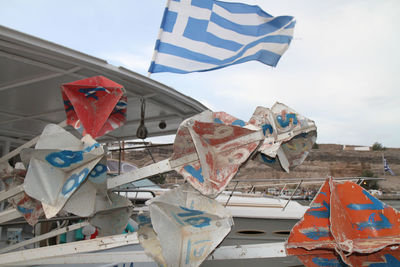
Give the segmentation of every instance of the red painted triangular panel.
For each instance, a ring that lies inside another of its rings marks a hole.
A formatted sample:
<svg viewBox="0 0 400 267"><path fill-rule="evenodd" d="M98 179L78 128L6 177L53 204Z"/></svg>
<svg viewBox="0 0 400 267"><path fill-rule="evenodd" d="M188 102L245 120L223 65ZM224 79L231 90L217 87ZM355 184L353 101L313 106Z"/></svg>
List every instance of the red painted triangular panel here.
<svg viewBox="0 0 400 267"><path fill-rule="evenodd" d="M83 134L89 134L94 138L98 137L122 125L126 120L126 96L123 96L125 92L123 86L108 79L102 76L97 76L61 85L64 103L67 116L67 123L77 129L83 127Z"/></svg>

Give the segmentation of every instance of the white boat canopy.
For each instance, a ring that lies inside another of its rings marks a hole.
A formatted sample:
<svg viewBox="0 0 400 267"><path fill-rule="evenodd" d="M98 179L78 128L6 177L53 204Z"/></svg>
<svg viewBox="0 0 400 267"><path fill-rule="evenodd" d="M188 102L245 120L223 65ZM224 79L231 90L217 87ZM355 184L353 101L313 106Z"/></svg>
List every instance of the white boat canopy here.
<svg viewBox="0 0 400 267"><path fill-rule="evenodd" d="M127 122L124 126L100 138L99 141L108 141L136 138L136 132L140 122L141 114L141 98L146 99L145 122L150 137L171 134L175 134L182 120L208 109L204 105L193 99L176 91L170 87L122 67L117 67L108 63L104 60L4 27L0 25L0 144L2 155L40 134L45 126L50 123L59 123L66 119L60 88L61 84L99 75L104 76L124 86L127 92L128 99ZM163 130L158 126L162 120L167 124ZM75 133L71 126L66 129Z"/></svg>

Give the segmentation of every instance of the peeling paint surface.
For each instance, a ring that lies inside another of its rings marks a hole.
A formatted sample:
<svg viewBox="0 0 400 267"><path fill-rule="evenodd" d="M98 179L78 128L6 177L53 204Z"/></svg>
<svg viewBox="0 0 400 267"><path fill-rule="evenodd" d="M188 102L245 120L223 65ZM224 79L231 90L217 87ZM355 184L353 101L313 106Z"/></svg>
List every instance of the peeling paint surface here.
<svg viewBox="0 0 400 267"><path fill-rule="evenodd" d="M219 194L236 174L240 166L255 150L263 137L254 135L260 130L224 112L214 112L206 111L187 120L182 123L178 130L174 145L174 153L171 158L175 160L191 153L197 153L199 160L185 165L176 169L180 174L202 193L214 197Z"/></svg>
<svg viewBox="0 0 400 267"><path fill-rule="evenodd" d="M8 197L8 202L19 212L30 225L34 225L39 221L39 217L43 215L43 210L41 202L28 196L24 191L18 194L9 198ZM0 179L4 182L7 190L10 190L15 187L23 184L24 178L26 174L26 170L19 170L11 168L9 173L4 173Z"/></svg>
<svg viewBox="0 0 400 267"><path fill-rule="evenodd" d="M188 184L184 184L177 188L169 191L158 197L150 201L150 221L148 217L144 216L139 225L139 239L148 254L154 258L160 265L167 266L199 266L224 238L230 232L233 222L232 218L228 210L221 206L217 201L202 195Z"/></svg>
<svg viewBox="0 0 400 267"><path fill-rule="evenodd" d="M281 103L275 103L270 109L258 106L249 122L263 129L263 132L266 138L258 150L261 152L258 158L261 162L279 170L283 169L288 172L291 169L299 165L304 161L316 140L316 127L314 121L308 119L289 107ZM271 138L279 139L271 142ZM277 156L279 149L281 153Z"/></svg>
<svg viewBox="0 0 400 267"><path fill-rule="evenodd" d="M103 156L104 152L103 148L88 135L79 140L59 126L50 124L46 126L37 144L34 149L26 149L21 152L21 156L25 162L29 162L28 170L25 178L24 185L25 192L31 197L41 202L43 207L44 212L47 218L54 217L64 206L70 197L85 183L90 172L97 164ZM63 146L67 149L58 149Z"/></svg>
<svg viewBox="0 0 400 267"><path fill-rule="evenodd" d="M360 186L352 182L337 182L330 179L325 182L302 219L293 228L286 245L288 255L296 255L307 266L362 266L400 266L400 216L399 212L371 195Z"/></svg>
<svg viewBox="0 0 400 267"><path fill-rule="evenodd" d="M79 131L84 135L89 134L94 138L99 137L121 126L126 122L127 100L125 89L120 85L102 76L97 76L61 85L62 96L67 117L67 123Z"/></svg>
<svg viewBox="0 0 400 267"><path fill-rule="evenodd" d="M179 127L174 144L174 152L171 159L175 160L194 153L198 155L199 160L174 169L179 173L203 194L213 197L219 194L236 174L240 166L254 153L258 153L260 161L274 167L288 171L303 162L316 140L316 127L314 122L308 119L281 103L277 103L270 109L262 107L257 107L250 121L246 122L223 112L216 112L206 111L184 121Z"/></svg>

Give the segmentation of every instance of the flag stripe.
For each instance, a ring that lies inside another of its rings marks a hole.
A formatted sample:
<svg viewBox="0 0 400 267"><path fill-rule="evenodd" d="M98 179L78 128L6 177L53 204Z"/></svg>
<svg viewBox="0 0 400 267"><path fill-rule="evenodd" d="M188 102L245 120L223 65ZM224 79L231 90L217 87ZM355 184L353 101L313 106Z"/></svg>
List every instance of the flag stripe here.
<svg viewBox="0 0 400 267"><path fill-rule="evenodd" d="M276 44L282 44L285 48L290 41L291 37L278 35L276 36L267 36L253 42L249 44L243 49L232 57L221 60L221 59L211 57L207 55L190 50L179 46L173 45L169 43L160 42L159 47L159 53L163 53L178 56L195 61L211 64L227 64L234 61L243 56L247 50L251 48L256 46L261 43L271 43L275 45L271 47L276 47Z"/></svg>
<svg viewBox="0 0 400 267"><path fill-rule="evenodd" d="M386 159L384 158L383 157L384 168L384 172L388 172L392 175L395 176L395 174L391 169L388 164Z"/></svg>
<svg viewBox="0 0 400 267"><path fill-rule="evenodd" d="M244 35L257 36L261 36L272 33L276 31L285 26L292 21L293 17L277 17L270 21L256 26L251 25L251 26L237 24L216 14L212 12L210 20L211 21L222 27L230 30Z"/></svg>
<svg viewBox="0 0 400 267"><path fill-rule="evenodd" d="M209 23L209 21L194 19L196 18L189 18L188 23L187 21L187 26L183 34L183 36L193 40L204 42L213 46L223 48L228 50L235 51L239 50L243 45L234 41L222 39L207 31L207 27ZM199 32L204 33L199 35Z"/></svg>
<svg viewBox="0 0 400 267"><path fill-rule="evenodd" d="M231 31L221 27L214 23L210 22L208 26L208 32L213 34L219 37L220 38L228 40L239 40L244 44L252 42L260 38L258 37L244 35ZM281 35L292 36L293 34L293 28L285 28L271 34L269 35Z"/></svg>
<svg viewBox="0 0 400 267"><path fill-rule="evenodd" d="M248 5L240 3L233 3L218 1L214 1L214 4L219 6L225 9L231 13L238 14L256 14L260 16L267 17L272 17L272 16L264 11L259 7L255 5Z"/></svg>
<svg viewBox="0 0 400 267"><path fill-rule="evenodd" d="M225 9L221 7L218 5L214 5L213 10L213 12L222 17L229 17L229 20L234 23L239 24L248 25L252 25L257 26L255 25L260 25L273 19L273 17L272 16L268 17L260 16L253 13L247 14L239 13L241 14L230 13Z"/></svg>
<svg viewBox="0 0 400 267"><path fill-rule="evenodd" d="M277 54L271 52L267 50L260 50L255 54L246 56L239 59L229 64L222 65L218 65L200 64L203 66L199 69L196 65L195 67L194 64L198 65L199 63L197 61L193 61L170 55L164 54L158 54L163 60L164 63L172 63L169 65L152 63L150 69L154 72L167 72L178 73L182 74L199 71L198 72L218 69L231 65L243 63L247 61L254 60L259 61L263 63L270 63L270 65L276 64L274 62L278 61L281 56Z"/></svg>
<svg viewBox="0 0 400 267"><path fill-rule="evenodd" d="M196 71L199 69L204 69L213 68L217 65L215 64L211 64L204 62L200 62L179 56L176 56L171 54L159 53L158 58L159 56L159 61L163 63L162 64L158 64L154 61L154 65L163 65L166 67L171 67L180 70L184 71L189 70L184 73Z"/></svg>
<svg viewBox="0 0 400 267"><path fill-rule="evenodd" d="M234 55L233 51L222 48L216 47L204 42L192 40L193 39L186 38L183 36L177 36L173 34L169 33L163 33L163 41L164 43L168 43L176 46L187 47L191 47L191 50L198 53L202 53L202 54L206 51L209 56L212 57L222 60L222 59L230 57Z"/></svg>
<svg viewBox="0 0 400 267"><path fill-rule="evenodd" d="M191 47L191 50L198 53L204 54L205 51L207 51L208 56L221 60L232 57L235 54L232 51L210 45L208 43L197 41L181 36L177 36L172 33L164 32L163 35L163 42L182 47ZM210 22L209 29L210 34L216 32L214 31L219 31L219 36L225 39L235 38L245 38L244 36L225 30L226 29L217 28L218 26ZM279 32L273 35L282 35L291 36L293 33L293 28L288 29L283 29ZM259 39L255 37L246 36L246 44L255 41ZM159 51L159 42L157 42L156 50ZM236 35L235 37L228 36L229 34Z"/></svg>
<svg viewBox="0 0 400 267"><path fill-rule="evenodd" d="M191 8L190 12L190 16L199 19L203 19L207 20L210 18L211 14L211 10L199 7L193 6L193 5L189 8ZM179 13L182 9L182 3L172 1L169 6L168 9L171 11Z"/></svg>
<svg viewBox="0 0 400 267"><path fill-rule="evenodd" d="M175 50L174 53L180 56L176 56L172 54L159 53L159 55L156 62L152 62L150 69L154 72L158 72L167 71L177 73L187 73L197 71L216 69L229 65L242 63L249 60L257 60L263 63L271 65L276 64L275 61L279 60L280 56L287 48L289 44L283 43L284 44L268 43L258 43L257 45L245 51L240 57L236 57L229 61L223 60L212 59L205 55L197 54L196 55L192 54L190 50L180 51L181 47L169 47L170 51ZM158 64L157 62L162 62L162 64ZM170 44L164 44L170 46ZM267 46L267 49L263 49ZM276 53L272 52L276 50ZM186 57L183 57L184 53Z"/></svg>

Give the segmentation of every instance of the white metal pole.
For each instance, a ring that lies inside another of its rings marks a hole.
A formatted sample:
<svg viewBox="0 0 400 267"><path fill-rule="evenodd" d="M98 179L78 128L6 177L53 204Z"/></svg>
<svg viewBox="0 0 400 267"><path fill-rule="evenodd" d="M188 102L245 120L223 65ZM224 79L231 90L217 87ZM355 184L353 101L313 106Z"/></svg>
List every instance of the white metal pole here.
<svg viewBox="0 0 400 267"><path fill-rule="evenodd" d="M80 223L74 224L63 228L57 229L42 235L40 235L31 239L23 241L7 247L0 249L0 253L3 253L11 251L24 246L44 240L67 232L82 228L83 227L90 224L87 222L82 222Z"/></svg>
<svg viewBox="0 0 400 267"><path fill-rule="evenodd" d="M28 148L36 144L38 140L40 137L40 135L36 137L29 141L17 148L0 158L0 163L6 162L7 161L20 153L23 149ZM58 126L65 128L67 125L66 120L64 121L59 123Z"/></svg>
<svg viewBox="0 0 400 267"><path fill-rule="evenodd" d="M135 244L139 243L136 233L119 235L96 238L96 239L73 242L64 244L38 248L6 253L0 256L0 266L9 266L16 265L20 262L28 262L30 263L35 260L39 260L47 258L54 257L62 256L72 254L84 253L103 250L127 245Z"/></svg>

